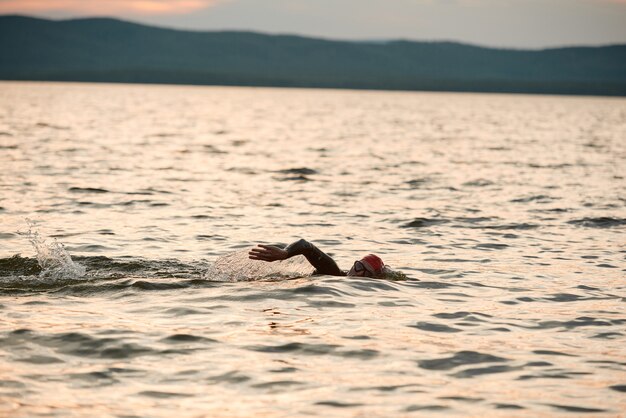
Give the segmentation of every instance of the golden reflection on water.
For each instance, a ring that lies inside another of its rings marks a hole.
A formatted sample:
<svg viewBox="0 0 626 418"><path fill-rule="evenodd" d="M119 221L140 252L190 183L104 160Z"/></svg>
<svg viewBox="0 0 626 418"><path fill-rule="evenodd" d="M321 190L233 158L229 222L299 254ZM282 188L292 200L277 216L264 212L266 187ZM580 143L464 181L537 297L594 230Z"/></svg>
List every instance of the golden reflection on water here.
<svg viewBox="0 0 626 418"><path fill-rule="evenodd" d="M17 253L34 257L27 239L15 231L25 231L24 217L34 218L45 235L57 237L77 261L87 267L87 277L68 282L9 270L0 272L0 415L197 416L420 416L428 414L475 416L619 416L626 408L620 385L625 385L624 249L626 152L626 100L574 97L165 86L23 83L0 83L0 263ZM289 266L248 264L244 253L216 258L260 242L285 244L302 235L332 254L343 268L370 251L381 254L386 263L408 275L407 281L311 277L238 282L234 279L286 270L306 275L298 260ZM232 270L231 282L220 282L210 267L217 258L220 267Z"/></svg>

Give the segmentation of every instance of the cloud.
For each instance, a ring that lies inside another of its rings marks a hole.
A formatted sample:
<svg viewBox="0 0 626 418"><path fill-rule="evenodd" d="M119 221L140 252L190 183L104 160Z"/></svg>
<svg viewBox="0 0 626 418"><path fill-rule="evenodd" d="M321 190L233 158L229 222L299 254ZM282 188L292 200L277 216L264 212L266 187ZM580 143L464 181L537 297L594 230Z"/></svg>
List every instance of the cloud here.
<svg viewBox="0 0 626 418"><path fill-rule="evenodd" d="M224 0L0 0L0 13L35 13L66 12L84 15L113 15L126 14L147 15L170 14L186 14L212 6Z"/></svg>

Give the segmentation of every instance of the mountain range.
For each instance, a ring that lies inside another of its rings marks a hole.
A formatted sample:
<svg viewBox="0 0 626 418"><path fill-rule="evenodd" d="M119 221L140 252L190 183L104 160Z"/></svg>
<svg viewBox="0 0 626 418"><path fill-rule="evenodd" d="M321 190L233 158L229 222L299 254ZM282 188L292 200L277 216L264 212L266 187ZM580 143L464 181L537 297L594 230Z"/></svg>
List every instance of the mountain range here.
<svg viewBox="0 0 626 418"><path fill-rule="evenodd" d="M532 50L489 48L452 42L420 42L404 40L378 41L341 41L290 35L275 35L238 31L197 32L160 28L109 18L88 18L56 21L16 15L0 16L0 80L19 80L114 82L336 88L443 91L459 91L603 95L626 96L626 44L595 47L569 47Z"/></svg>

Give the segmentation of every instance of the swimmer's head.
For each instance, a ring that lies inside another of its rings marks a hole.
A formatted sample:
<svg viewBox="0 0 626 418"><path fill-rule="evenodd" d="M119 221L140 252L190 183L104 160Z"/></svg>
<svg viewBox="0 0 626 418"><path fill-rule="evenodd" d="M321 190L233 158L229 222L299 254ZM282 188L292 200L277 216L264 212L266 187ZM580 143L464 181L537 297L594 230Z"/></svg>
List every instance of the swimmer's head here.
<svg viewBox="0 0 626 418"><path fill-rule="evenodd" d="M384 274L385 266L381 258L373 254L370 254L355 262L350 270L347 274L348 276L371 277L378 277Z"/></svg>

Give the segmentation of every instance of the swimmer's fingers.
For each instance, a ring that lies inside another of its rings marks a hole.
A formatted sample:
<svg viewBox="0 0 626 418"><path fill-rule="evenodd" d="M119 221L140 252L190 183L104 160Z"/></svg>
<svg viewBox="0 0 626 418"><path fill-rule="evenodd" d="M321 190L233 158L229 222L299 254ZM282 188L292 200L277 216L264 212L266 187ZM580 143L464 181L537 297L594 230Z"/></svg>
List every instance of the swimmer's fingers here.
<svg viewBox="0 0 626 418"><path fill-rule="evenodd" d="M276 250L281 250L278 248L273 246L269 246L260 244L257 247L253 248L249 251L250 254L265 255L270 255L276 253Z"/></svg>
<svg viewBox="0 0 626 418"><path fill-rule="evenodd" d="M255 248L255 249L250 250L248 254L250 259L256 260L271 261L269 258L269 254L264 251L265 250L260 250Z"/></svg>
<svg viewBox="0 0 626 418"><path fill-rule="evenodd" d="M258 252L251 252L253 251L249 252L249 258L253 260L258 260L270 262L285 259L280 256L274 254Z"/></svg>
<svg viewBox="0 0 626 418"><path fill-rule="evenodd" d="M287 258L287 252L279 247L264 245L260 245L250 250L248 254L250 259L257 260L272 262L272 261L283 260Z"/></svg>

